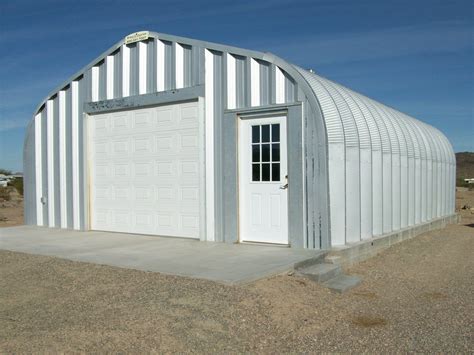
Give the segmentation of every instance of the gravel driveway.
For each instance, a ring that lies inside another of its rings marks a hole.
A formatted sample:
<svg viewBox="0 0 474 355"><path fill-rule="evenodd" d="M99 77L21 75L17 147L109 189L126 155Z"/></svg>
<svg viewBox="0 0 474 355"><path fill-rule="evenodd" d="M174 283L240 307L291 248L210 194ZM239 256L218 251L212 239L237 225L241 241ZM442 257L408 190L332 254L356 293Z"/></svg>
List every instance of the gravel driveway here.
<svg viewBox="0 0 474 355"><path fill-rule="evenodd" d="M464 212L462 225L452 225L441 231L431 232L393 247L381 254L348 270L363 277L362 285L343 295L333 294L319 285L294 276L280 276L243 286L224 286L212 282L68 261L55 258L0 251L0 352L86 351L161 352L258 352L273 353L339 351L380 353L384 352L474 352L473 334L474 314L474 215Z"/></svg>

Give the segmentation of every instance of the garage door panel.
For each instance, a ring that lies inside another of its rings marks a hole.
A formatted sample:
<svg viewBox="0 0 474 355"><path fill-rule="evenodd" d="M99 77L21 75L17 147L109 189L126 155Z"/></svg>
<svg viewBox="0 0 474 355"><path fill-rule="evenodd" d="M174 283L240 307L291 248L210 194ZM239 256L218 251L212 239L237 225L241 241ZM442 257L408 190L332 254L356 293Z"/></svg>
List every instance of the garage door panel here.
<svg viewBox="0 0 474 355"><path fill-rule="evenodd" d="M128 113L113 113L115 114L110 114L111 127L110 129L111 133L116 134L122 134L127 130L130 128L129 121Z"/></svg>
<svg viewBox="0 0 474 355"><path fill-rule="evenodd" d="M90 137L91 137L91 229L199 238L200 208L198 111L197 102L105 114L92 117Z"/></svg>

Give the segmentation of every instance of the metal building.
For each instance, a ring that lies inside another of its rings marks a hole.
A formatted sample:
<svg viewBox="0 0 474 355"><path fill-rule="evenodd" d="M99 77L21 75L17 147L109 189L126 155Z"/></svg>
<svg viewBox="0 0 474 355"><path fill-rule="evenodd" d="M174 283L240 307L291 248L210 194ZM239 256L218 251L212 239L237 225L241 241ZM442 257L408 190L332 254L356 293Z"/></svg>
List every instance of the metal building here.
<svg viewBox="0 0 474 355"><path fill-rule="evenodd" d="M27 129L24 148L25 216L26 224L82 230L99 230L195 238L208 241L277 243L299 248L322 249L351 243L420 225L454 213L455 159L451 145L443 134L435 128L333 82L269 54L152 32L139 32L126 37L54 90L38 107Z"/></svg>

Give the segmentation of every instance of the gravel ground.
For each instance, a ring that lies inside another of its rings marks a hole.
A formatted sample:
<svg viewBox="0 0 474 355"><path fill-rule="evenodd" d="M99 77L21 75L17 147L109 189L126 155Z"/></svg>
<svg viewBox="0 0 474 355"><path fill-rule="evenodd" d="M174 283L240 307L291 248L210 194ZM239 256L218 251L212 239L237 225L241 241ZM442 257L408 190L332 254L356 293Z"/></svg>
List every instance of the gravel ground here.
<svg viewBox="0 0 474 355"><path fill-rule="evenodd" d="M463 224L448 226L445 230L430 232L396 246L346 271L364 277L362 285L343 295L333 294L319 285L295 276L280 276L239 287L226 286L211 282L63 260L55 258L0 251L0 352L103 352L195 352L200 353L257 352L272 353L305 352L429 352L474 353L473 333L474 213L463 211ZM474 191L456 202L474 204Z"/></svg>

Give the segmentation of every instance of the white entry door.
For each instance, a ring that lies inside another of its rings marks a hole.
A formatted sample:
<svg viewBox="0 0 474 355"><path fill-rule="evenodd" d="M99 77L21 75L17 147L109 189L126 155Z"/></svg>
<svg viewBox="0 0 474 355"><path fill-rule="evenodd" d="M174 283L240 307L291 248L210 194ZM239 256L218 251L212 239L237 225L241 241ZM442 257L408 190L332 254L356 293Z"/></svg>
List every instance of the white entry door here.
<svg viewBox="0 0 474 355"><path fill-rule="evenodd" d="M285 116L254 119L239 119L239 232L241 241L283 244L288 244L288 201L287 158L286 123Z"/></svg>
<svg viewBox="0 0 474 355"><path fill-rule="evenodd" d="M90 116L89 123L90 199L91 229L109 231L195 238L200 238L201 199L200 178L200 143L198 102L183 103L100 114Z"/></svg>

